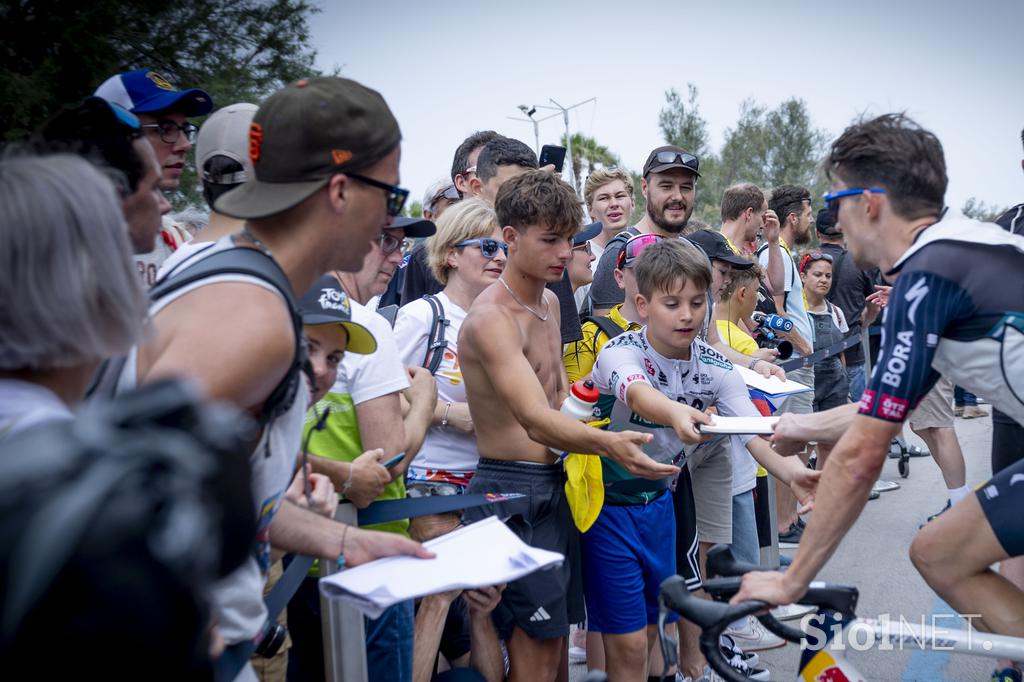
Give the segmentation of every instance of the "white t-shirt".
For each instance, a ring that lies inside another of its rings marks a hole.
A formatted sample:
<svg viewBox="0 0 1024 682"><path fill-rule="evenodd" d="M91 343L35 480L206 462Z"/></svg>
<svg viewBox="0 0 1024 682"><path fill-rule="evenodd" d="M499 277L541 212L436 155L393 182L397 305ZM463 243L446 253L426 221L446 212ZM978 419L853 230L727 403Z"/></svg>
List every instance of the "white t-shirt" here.
<svg viewBox="0 0 1024 682"><path fill-rule="evenodd" d="M265 428L249 459L252 471L251 480L257 525L254 553L236 570L213 587L211 596L221 634L228 645L251 639L258 634L267 616L262 593L270 563L269 527L279 507L281 498L290 482L300 448L304 419L310 396L309 385L304 373L300 373L302 384L298 389L294 402L287 412L274 420ZM261 279L247 275L223 274L190 284L166 296L148 310L152 318L164 307L180 297L205 285L222 282L242 282L262 287L280 295L273 286ZM122 393L137 386L137 347L132 347L117 385L117 392ZM203 243L209 247L195 257L195 262L233 246L229 236L214 243Z"/></svg>
<svg viewBox="0 0 1024 682"><path fill-rule="evenodd" d="M377 350L370 354L346 353L338 370L336 384L331 388L332 393L350 395L355 406L373 399L409 388L410 384L398 351L393 330L382 316L368 308L350 299L352 320L363 325L371 332L377 343Z"/></svg>
<svg viewBox="0 0 1024 682"><path fill-rule="evenodd" d="M792 256L780 245L784 270L785 310L783 315L792 320L795 328L809 345L813 347L814 337L813 326L807 313L805 305L802 282L796 271L796 267ZM763 248L758 258L760 265L767 270L769 248ZM795 349L792 357L799 357L799 353Z"/></svg>
<svg viewBox="0 0 1024 682"><path fill-rule="evenodd" d="M134 255L135 263L144 287L148 289L155 283L159 271L164 263L168 259L179 249L190 241L191 236L184 227L164 216L162 220L162 228L155 241L155 248L150 253Z"/></svg>
<svg viewBox="0 0 1024 682"><path fill-rule="evenodd" d="M72 419L72 413L56 394L47 388L38 384L14 379L0 379L0 440L37 424L57 419Z"/></svg>
<svg viewBox="0 0 1024 682"><path fill-rule="evenodd" d="M479 454L475 437L452 429L434 425L429 428L425 441L410 467L410 479L424 479L428 470L467 472L475 471L479 460ZM453 302L443 291L435 295L449 323L445 329L446 345L441 363L435 375L439 402L466 402L466 391L458 356L457 341L460 329L467 312ZM408 366L423 366L433 322L433 317L429 303L422 298L399 308L394 330L402 363Z"/></svg>

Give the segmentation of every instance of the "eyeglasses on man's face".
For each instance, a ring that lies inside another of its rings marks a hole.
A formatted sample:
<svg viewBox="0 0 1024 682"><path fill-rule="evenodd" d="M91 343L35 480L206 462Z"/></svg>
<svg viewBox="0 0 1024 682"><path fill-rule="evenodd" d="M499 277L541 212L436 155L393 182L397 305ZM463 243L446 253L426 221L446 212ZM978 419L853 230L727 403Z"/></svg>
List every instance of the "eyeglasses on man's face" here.
<svg viewBox="0 0 1024 682"><path fill-rule="evenodd" d="M180 125L172 121L168 120L164 120L157 123L147 124L140 125L141 129L152 130L158 134L162 142L169 144L173 144L177 142L181 134L184 134L189 143L194 143L198 132L198 127L188 121Z"/></svg>
<svg viewBox="0 0 1024 682"><path fill-rule="evenodd" d="M409 239L401 238L387 232L383 232L380 236L378 243L384 255L388 255L400 249L404 251L409 247Z"/></svg>

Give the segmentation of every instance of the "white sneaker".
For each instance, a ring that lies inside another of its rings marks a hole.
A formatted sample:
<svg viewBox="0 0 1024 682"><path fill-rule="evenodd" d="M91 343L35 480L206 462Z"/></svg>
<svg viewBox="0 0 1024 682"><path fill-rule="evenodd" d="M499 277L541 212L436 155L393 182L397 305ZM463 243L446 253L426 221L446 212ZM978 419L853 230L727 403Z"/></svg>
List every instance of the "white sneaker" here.
<svg viewBox="0 0 1024 682"><path fill-rule="evenodd" d="M568 650L568 658L571 663L578 663L585 662L586 660L587 653L585 648L577 646L570 646Z"/></svg>
<svg viewBox="0 0 1024 682"><path fill-rule="evenodd" d="M725 631L732 638L743 651L760 651L784 646L786 641L776 635L767 631L755 617L749 616L746 627L737 629L731 627Z"/></svg>
<svg viewBox="0 0 1024 682"><path fill-rule="evenodd" d="M815 607L806 605L796 604L777 607L771 610L771 615L778 620L782 621L802 618L805 615L815 612Z"/></svg>
<svg viewBox="0 0 1024 682"><path fill-rule="evenodd" d="M724 634L720 636L720 646L727 659L738 657L745 663L752 668L758 667L759 659L758 653L753 652L745 652L735 641L731 636Z"/></svg>

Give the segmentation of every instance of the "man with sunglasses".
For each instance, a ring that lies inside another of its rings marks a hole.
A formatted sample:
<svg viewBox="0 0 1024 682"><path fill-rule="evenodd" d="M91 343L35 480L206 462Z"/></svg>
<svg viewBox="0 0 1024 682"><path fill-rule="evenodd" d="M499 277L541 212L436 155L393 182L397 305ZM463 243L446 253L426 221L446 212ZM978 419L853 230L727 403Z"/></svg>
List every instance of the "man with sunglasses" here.
<svg viewBox="0 0 1024 682"><path fill-rule="evenodd" d="M1024 336L1024 237L1008 233L993 224L945 214L944 197L948 182L941 142L902 114L890 114L850 126L833 144L823 166L833 185L825 200L843 229L850 255L861 268L877 266L894 282L885 308L881 352L859 406L841 407L811 416L780 421L776 435L804 441L831 423L840 434L818 486L817 506L793 562L785 573L748 573L734 601L757 599L773 604L797 602L861 512L886 459L890 443L913 408L943 375L968 390L980 392L1018 424L1024 424L1024 364L1019 360ZM1024 461L1002 471L921 529L910 547L910 558L932 588L957 612L981 614L974 624L982 630L1019 637L1024 636L1024 591L993 573L991 565L1024 553L1024 520L1020 515Z"/></svg>
<svg viewBox="0 0 1024 682"><path fill-rule="evenodd" d="M261 551L215 588L212 599L219 630L233 655L260 634L266 615L262 597L270 539L280 549L356 563L391 553L425 554L418 544L393 534L373 533L328 520L280 500L291 479L302 433L309 393L301 371L303 347L296 337L296 312L284 295L305 293L325 271L359 269L385 223L400 211L408 192L397 187L401 136L397 123L380 94L350 80L325 77L294 82L263 101L250 126L249 151L254 173L244 184L220 196L215 203L217 212L245 221L240 230L191 255L178 266L183 269L231 249L259 251L274 262L290 285L291 293L250 275L231 271L203 278L163 298L151 310L151 329L145 341L130 354L117 384L121 390L174 375L195 379L206 394L250 412L263 426L250 456L252 495L260 533L251 540ZM318 534L308 533L312 523L324 531ZM247 665L242 679L255 679Z"/></svg>

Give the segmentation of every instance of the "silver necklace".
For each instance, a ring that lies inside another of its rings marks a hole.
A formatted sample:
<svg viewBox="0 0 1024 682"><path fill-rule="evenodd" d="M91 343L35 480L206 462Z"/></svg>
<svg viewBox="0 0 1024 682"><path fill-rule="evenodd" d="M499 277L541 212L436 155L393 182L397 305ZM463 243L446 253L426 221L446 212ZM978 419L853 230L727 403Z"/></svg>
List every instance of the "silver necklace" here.
<svg viewBox="0 0 1024 682"><path fill-rule="evenodd" d="M550 306L545 302L546 312L542 315L526 304L516 295L500 275L498 279L515 301L521 306L527 310L543 322L547 322L550 312Z"/></svg>
<svg viewBox="0 0 1024 682"><path fill-rule="evenodd" d="M249 230L247 224L239 230L238 235L244 237L250 241L265 255L273 259L272 254L268 247Z"/></svg>

